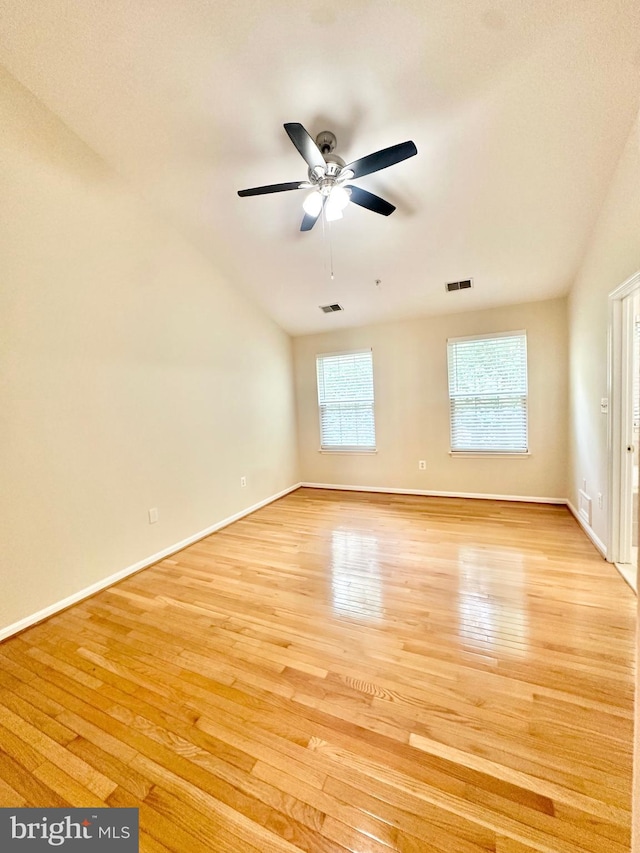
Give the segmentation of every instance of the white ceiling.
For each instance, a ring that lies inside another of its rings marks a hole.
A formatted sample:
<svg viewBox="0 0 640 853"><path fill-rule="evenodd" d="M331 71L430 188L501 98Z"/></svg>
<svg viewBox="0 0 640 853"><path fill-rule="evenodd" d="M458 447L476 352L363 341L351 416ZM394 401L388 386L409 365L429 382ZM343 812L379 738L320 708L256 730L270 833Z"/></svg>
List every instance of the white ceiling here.
<svg viewBox="0 0 640 853"><path fill-rule="evenodd" d="M563 295L571 284L638 105L640 93L640 4L635 0L350 0L297 0L47 0L0 0L0 61L202 251L237 286L249 291L283 328L296 334L419 314L466 310ZM287 121L302 122L312 135L329 128L339 137L336 152L348 161L409 138L415 140L419 156L358 181L398 206L389 219L352 205L331 230L335 280L328 273L330 247L320 228L300 234L302 191L239 199L235 191L249 186L306 179L306 166L281 127ZM446 295L444 282L471 276L474 290ZM345 314L323 315L317 306L336 301L344 305Z"/></svg>

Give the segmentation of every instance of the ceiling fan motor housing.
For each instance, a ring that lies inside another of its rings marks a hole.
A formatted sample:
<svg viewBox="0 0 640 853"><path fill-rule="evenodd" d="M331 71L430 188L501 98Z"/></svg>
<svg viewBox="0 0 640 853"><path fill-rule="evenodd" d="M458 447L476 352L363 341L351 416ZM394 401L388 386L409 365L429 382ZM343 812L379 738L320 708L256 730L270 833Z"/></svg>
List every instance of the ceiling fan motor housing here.
<svg viewBox="0 0 640 853"><path fill-rule="evenodd" d="M316 143L325 161L327 167L322 171L320 167L310 168L308 172L309 180L317 186L323 194L328 194L335 183L345 165L344 159L333 153L336 145L336 137L331 131L323 131L316 136Z"/></svg>

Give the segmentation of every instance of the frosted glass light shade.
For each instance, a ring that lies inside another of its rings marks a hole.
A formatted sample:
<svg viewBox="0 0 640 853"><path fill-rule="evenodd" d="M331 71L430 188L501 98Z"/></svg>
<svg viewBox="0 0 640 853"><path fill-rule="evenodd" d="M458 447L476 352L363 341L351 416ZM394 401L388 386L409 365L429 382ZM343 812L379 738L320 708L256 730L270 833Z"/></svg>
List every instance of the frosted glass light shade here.
<svg viewBox="0 0 640 853"><path fill-rule="evenodd" d="M311 216L318 216L322 208L322 197L320 193L314 190L305 199L303 203L303 208L306 213Z"/></svg>
<svg viewBox="0 0 640 853"><path fill-rule="evenodd" d="M329 199L329 203L337 206L339 210L344 210L350 201L350 195L344 187L336 186L331 191Z"/></svg>
<svg viewBox="0 0 640 853"><path fill-rule="evenodd" d="M325 208L325 216L327 221L333 221L342 218L342 212L348 204L350 199L350 194L342 187L337 186L332 189L327 201Z"/></svg>
<svg viewBox="0 0 640 853"><path fill-rule="evenodd" d="M326 202L325 211L325 217L328 222L334 221L343 218L342 209L336 204L332 204L330 199Z"/></svg>

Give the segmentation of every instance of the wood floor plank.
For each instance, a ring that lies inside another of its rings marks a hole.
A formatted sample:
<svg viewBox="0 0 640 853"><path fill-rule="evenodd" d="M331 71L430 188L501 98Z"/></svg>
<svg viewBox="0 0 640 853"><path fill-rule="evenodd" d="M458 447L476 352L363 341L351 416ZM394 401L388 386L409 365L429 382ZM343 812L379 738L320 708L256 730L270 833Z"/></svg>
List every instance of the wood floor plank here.
<svg viewBox="0 0 640 853"><path fill-rule="evenodd" d="M0 644L0 806L126 805L139 807L142 853L390 853L625 853L630 836L635 607L633 596L613 568L602 560L564 507L467 500L302 489L5 642Z"/></svg>
<svg viewBox="0 0 640 853"><path fill-rule="evenodd" d="M0 778L0 807L19 807L27 805L27 800L13 788Z"/></svg>
<svg viewBox="0 0 640 853"><path fill-rule="evenodd" d="M77 781L71 774L75 771L74 763L70 761L69 773L64 771L61 767L49 761L45 762L33 771L33 776L58 793L68 805L87 807L91 806L104 807L105 803L102 797L96 794L95 791ZM115 788L115 783L108 785L108 794L107 788L103 788L107 797ZM70 758L76 758L71 753ZM96 776L102 775L96 771ZM92 784L90 779L88 784Z"/></svg>
<svg viewBox="0 0 640 853"><path fill-rule="evenodd" d="M155 786L143 802L128 792L117 787L107 800L110 807L133 807L139 809L139 822L141 833L140 851L148 852L143 845L147 836L153 838L153 846L159 844L175 853L209 853L212 849L220 853L237 853L238 845L222 831L215 834L212 839L206 816L204 820L198 818L190 822L186 807L183 809L181 803ZM247 845L247 853L258 853L257 848Z"/></svg>
<svg viewBox="0 0 640 853"><path fill-rule="evenodd" d="M494 851L496 842L496 833L490 829L457 814L453 814L426 803L413 803L396 792L377 785L368 785L366 789L329 776L323 790L341 804L348 804L362 815L355 824L366 831L371 829L370 821L365 823L363 816L375 816L392 827L397 827L402 833L422 840L443 853L453 850L472 848Z"/></svg>
<svg viewBox="0 0 640 853"><path fill-rule="evenodd" d="M32 806L42 806L61 807L68 804L57 790L48 787L33 776L33 771L28 771L11 757L0 750L0 777L9 787L17 792L23 805ZM7 803L8 807L15 804Z"/></svg>

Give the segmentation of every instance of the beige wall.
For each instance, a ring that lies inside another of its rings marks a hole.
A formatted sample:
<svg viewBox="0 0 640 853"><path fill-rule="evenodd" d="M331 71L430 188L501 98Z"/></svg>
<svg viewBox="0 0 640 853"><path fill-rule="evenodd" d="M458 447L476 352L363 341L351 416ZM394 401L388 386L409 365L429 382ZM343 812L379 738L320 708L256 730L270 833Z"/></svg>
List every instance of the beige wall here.
<svg viewBox="0 0 640 853"><path fill-rule="evenodd" d="M580 271L571 291L568 303L570 394L569 433L570 460L569 469L569 497L575 505L583 479L587 481L587 492L593 495L601 491L605 499L601 510L595 500L592 504L592 526L595 534L607 545L608 477L607 432L607 416L600 413L600 397L607 397L609 293L640 269L640 115L632 130L614 176ZM640 853L640 679L640 671L636 677L633 837L633 852ZM619 594L629 594L622 586Z"/></svg>
<svg viewBox="0 0 640 853"><path fill-rule="evenodd" d="M569 431L569 499L577 507L578 491L586 479L587 492L592 498L592 529L606 546L608 499L607 415L600 412L600 400L608 395L608 333L609 313L608 294L640 268L640 123L636 122L628 141L600 215L579 274L570 292L568 307L570 390ZM604 497L602 509L598 507L596 496L600 492Z"/></svg>
<svg viewBox="0 0 640 853"><path fill-rule="evenodd" d="M0 630L291 485L298 481L291 339L219 277L209 263L136 200L98 158L7 74L0 74L0 313L2 328L0 339ZM149 526L147 509L158 507L160 522ZM241 475L248 477L247 488L239 489Z"/></svg>
<svg viewBox="0 0 640 853"><path fill-rule="evenodd" d="M566 301L558 299L483 311L416 319L296 338L294 342L301 474L303 482L415 489L462 493L561 498L566 496ZM528 341L530 457L522 458L452 458L449 452L449 416L446 343L448 337L526 329ZM376 424L378 453L370 455L320 453L315 370L315 354L366 347L373 348ZM418 459L426 459L427 471L418 471Z"/></svg>

